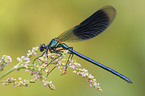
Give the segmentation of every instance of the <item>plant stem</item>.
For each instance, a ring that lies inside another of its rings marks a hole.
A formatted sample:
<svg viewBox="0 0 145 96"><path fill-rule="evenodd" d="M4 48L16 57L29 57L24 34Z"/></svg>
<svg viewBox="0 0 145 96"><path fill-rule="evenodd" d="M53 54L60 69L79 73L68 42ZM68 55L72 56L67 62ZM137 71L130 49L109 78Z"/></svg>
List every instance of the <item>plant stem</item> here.
<svg viewBox="0 0 145 96"><path fill-rule="evenodd" d="M16 70L22 69L26 69L26 67L25 66L21 66L17 68L14 66L14 67L7 71L1 75L0 74L0 79L4 78L5 76Z"/></svg>

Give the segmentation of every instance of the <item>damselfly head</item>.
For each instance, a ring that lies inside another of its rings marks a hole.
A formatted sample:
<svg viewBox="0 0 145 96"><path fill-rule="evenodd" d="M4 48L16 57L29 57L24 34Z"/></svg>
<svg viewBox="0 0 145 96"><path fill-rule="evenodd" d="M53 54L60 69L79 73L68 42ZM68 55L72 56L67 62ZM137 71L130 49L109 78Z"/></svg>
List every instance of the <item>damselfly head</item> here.
<svg viewBox="0 0 145 96"><path fill-rule="evenodd" d="M45 44L42 44L39 49L40 49L40 52L43 52L45 48Z"/></svg>

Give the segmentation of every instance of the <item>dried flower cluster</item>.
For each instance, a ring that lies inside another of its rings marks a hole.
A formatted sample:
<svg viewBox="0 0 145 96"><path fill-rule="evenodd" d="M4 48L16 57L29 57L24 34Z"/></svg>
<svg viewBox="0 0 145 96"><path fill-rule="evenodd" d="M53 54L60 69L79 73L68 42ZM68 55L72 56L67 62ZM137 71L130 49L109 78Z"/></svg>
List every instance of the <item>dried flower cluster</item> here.
<svg viewBox="0 0 145 96"><path fill-rule="evenodd" d="M4 70L4 67L7 66L8 63L12 62L12 60L10 56L4 55L3 55L1 60L0 61L0 71Z"/></svg>
<svg viewBox="0 0 145 96"><path fill-rule="evenodd" d="M90 84L90 86L92 86L100 91L102 91L103 90L99 87L99 83L96 82L96 79L94 79L94 76L93 76L84 68L78 63L77 64L74 60L68 59L66 59L68 56L69 55L67 50L63 51L62 54L51 53L49 54L45 54L36 61L36 63L32 64L31 62L31 58L33 55L37 55L37 53L38 47L33 47L32 50L29 50L26 57L24 56L19 57L17 58L18 62L19 63L10 70L0 76L0 80L1 79L10 73L16 70L26 69L24 70L27 72L29 72L29 75L32 76L32 79L28 80L29 79L24 79L24 81L21 77L17 78L19 79L9 78L6 80L0 81L4 84L2 85L6 85L13 84L14 87L18 86L22 87L21 86L29 87L31 83L36 83L37 80L41 80L46 88L47 85L50 89L55 90L55 86L53 85L52 81L48 81L46 75L50 74L56 67L58 69L63 72L61 73L64 74L66 73L66 67L67 65L67 71L69 68L73 69L73 73L75 73L79 75L85 77L83 78L87 78L87 80ZM0 63L1 64L0 69L2 70L4 66L6 66L8 62L10 62L12 61L10 57L5 55L4 55ZM66 65L66 62L68 61L70 62ZM53 68L49 67L53 65L54 66Z"/></svg>

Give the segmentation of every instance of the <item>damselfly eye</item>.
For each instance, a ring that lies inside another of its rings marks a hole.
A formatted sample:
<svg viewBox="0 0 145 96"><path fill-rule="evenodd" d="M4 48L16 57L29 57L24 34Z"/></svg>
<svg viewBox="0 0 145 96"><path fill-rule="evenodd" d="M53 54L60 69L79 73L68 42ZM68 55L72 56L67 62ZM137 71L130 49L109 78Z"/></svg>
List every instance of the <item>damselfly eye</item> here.
<svg viewBox="0 0 145 96"><path fill-rule="evenodd" d="M42 44L40 47L40 52L43 52L45 48L45 44Z"/></svg>

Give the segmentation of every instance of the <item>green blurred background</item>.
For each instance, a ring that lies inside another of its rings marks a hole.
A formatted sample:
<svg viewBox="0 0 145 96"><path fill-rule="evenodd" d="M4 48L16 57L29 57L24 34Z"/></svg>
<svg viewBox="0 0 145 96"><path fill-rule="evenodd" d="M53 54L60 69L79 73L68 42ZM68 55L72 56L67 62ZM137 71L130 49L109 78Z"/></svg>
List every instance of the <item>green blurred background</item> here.
<svg viewBox="0 0 145 96"><path fill-rule="evenodd" d="M1 51L0 57L5 54L7 54L11 56L13 60L13 63L11 63L6 67L4 71L8 70L17 63L16 57L26 55L28 49L30 49L34 46L38 46L43 43L49 43L52 38L56 37L64 31L78 24L100 8L106 5L111 5L115 7L117 11L117 15L114 21L110 27L103 33L95 38L83 42L71 43L66 44L74 47L74 49L85 55L106 65L118 71L128 77L133 81L133 84L129 84L121 79L102 69L75 56L74 57L82 66L88 69L96 78L104 92L102 93L98 91L93 88L89 87L89 83L86 82L86 79L82 78L82 77L72 73L72 70L69 70L67 74L61 77L61 73L57 70L53 71L49 77L53 82L57 90L53 91L46 87L44 87L40 81L34 84L27 88L23 87L12 87L12 85L6 86L0 85L0 96L41 96L39 95L47 96L144 96L145 82L145 30L145 11L144 13L145 5L144 7L145 1L143 0L0 0L0 53ZM3 79L10 77L18 77L27 78L28 74L22 70L19 72L14 72Z"/></svg>

